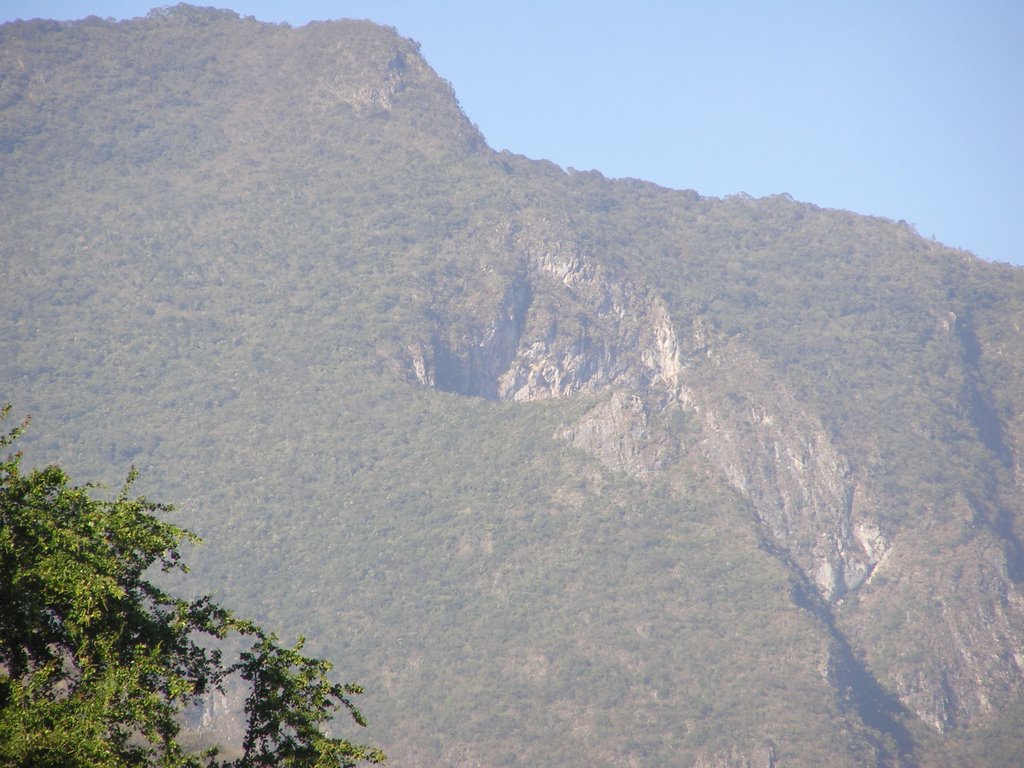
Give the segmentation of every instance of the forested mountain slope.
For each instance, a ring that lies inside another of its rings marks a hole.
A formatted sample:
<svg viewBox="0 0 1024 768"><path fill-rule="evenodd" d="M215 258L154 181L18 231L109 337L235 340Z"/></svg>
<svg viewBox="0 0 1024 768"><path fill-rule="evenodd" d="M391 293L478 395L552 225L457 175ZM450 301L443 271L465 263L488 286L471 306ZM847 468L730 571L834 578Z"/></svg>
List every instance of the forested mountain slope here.
<svg viewBox="0 0 1024 768"><path fill-rule="evenodd" d="M393 765L1006 766L1024 761L1024 467L1024 273L923 239L907 225L798 203L787 197L714 199L492 151L412 42L369 22L328 22L296 29L180 5L131 22L22 22L0 26L0 397L33 416L26 461L58 461L78 476L118 483L134 463L146 493L178 503L176 519L206 538L187 582L290 636L299 633L368 690L361 707Z"/></svg>

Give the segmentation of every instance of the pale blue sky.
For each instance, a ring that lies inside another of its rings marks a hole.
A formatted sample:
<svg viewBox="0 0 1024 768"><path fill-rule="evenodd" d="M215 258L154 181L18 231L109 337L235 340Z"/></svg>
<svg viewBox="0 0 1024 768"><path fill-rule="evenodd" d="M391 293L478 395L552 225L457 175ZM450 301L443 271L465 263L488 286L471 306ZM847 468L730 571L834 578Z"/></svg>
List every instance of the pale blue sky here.
<svg viewBox="0 0 1024 768"><path fill-rule="evenodd" d="M482 1L368 0L215 0L211 4L268 21L286 21L297 26L316 18L370 18L420 42L427 61L453 85L467 115L480 127L491 146L614 177L631 176L708 195L788 193L799 200L912 222L920 233L992 260L1024 264L1024 4L1019 0L908 1L672 2L609 0L490 3ZM38 17L66 19L95 15L120 19L143 15L156 3L130 0L0 0L0 20Z"/></svg>

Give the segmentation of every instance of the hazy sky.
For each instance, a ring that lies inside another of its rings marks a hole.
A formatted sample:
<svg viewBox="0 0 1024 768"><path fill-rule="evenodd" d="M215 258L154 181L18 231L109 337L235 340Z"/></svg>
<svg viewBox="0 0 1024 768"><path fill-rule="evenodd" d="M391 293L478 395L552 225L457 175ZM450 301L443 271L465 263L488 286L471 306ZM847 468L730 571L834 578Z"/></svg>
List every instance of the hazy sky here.
<svg viewBox="0 0 1024 768"><path fill-rule="evenodd" d="M452 84L468 117L480 127L491 146L612 177L632 176L709 195L789 193L798 200L909 221L923 234L991 260L1024 263L1024 0L874 0L779 2L601 0L498 3L456 0L289 0L214 0L212 4L268 21L286 21L297 26L317 18L370 18L418 41L429 64ZM157 3L131 0L0 0L0 19L110 17L121 19L143 15Z"/></svg>

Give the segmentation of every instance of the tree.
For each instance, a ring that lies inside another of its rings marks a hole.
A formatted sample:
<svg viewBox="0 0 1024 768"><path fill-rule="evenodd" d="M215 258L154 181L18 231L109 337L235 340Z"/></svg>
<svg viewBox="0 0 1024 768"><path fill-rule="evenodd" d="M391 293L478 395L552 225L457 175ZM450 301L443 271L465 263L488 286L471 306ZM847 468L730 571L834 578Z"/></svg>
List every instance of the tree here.
<svg viewBox="0 0 1024 768"><path fill-rule="evenodd" d="M351 700L362 688L330 682L331 663L302 655L302 639L292 648L281 646L276 636L203 597L192 601L174 597L147 579L151 567L187 572L178 548L182 541L199 541L194 534L157 518L173 508L131 495L134 469L114 500L95 498L95 485L74 486L58 465L22 473L20 452L0 458L0 765L111 767L134 766L248 768L271 766L338 768L384 761L381 751L325 735L323 728L336 710L344 710L361 726L366 722ZM248 720L241 758L220 762L215 749L189 755L178 743L181 709L221 686L229 675L237 675L251 686L245 709ZM232 663L226 663L216 645L233 634L252 644ZM0 436L0 450L6 450L22 432L28 421ZM0 421L8 416L10 405L0 408Z"/></svg>

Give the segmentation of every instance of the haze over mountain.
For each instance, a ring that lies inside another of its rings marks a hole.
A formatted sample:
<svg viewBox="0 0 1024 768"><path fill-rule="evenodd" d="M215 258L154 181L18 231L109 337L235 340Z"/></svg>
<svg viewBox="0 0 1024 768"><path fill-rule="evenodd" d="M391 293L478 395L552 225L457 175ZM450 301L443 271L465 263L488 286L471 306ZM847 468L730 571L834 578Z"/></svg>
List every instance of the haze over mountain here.
<svg viewBox="0 0 1024 768"><path fill-rule="evenodd" d="M412 42L369 22L316 23L297 29L182 5L128 22L17 23L0 26L0 398L33 415L26 462L58 461L80 478L118 482L134 463L148 495L180 504L174 517L206 538L184 588L206 591L288 635L300 633L368 690L362 708L393 765L1008 766L1024 759L1021 449L1024 436L1024 272L940 245L901 223L798 203L786 196L709 198L493 151Z"/></svg>

